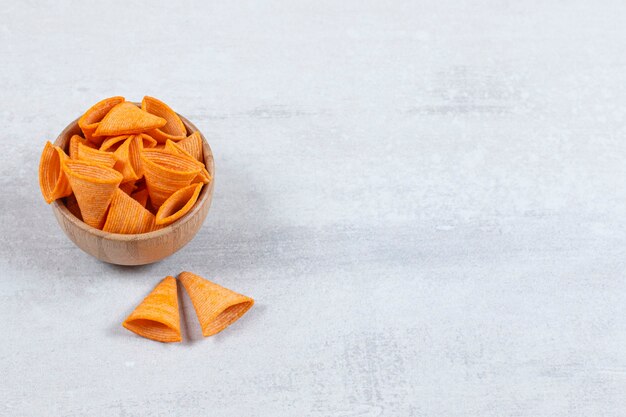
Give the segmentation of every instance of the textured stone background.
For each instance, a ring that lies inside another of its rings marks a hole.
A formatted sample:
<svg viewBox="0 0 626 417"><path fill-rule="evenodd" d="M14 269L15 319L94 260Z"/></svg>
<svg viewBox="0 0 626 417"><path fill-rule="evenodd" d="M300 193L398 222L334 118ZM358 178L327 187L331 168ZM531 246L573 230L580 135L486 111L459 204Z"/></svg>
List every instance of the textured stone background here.
<svg viewBox="0 0 626 417"><path fill-rule="evenodd" d="M0 239L0 416L253 416L624 416L626 412L626 128L626 3L622 1L453 1L167 2L163 1L43 2L0 2L0 127ZM159 97L197 124L210 139L216 158L217 177L214 204L199 236L183 250L159 264L136 268L108 266L82 253L62 234L38 190L37 163L45 140L54 139L66 124L99 99L119 94L138 101L145 93ZM182 345L164 345L137 338L119 324L161 277L188 269L256 298L258 304L244 318L218 336L202 340L188 299L183 302L188 324Z"/></svg>

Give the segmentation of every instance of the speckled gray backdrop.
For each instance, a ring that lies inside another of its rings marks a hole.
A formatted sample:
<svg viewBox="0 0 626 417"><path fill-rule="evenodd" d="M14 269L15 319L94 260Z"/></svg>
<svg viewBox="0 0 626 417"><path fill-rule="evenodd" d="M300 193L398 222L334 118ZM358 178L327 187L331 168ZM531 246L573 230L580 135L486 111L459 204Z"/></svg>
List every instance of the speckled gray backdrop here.
<svg viewBox="0 0 626 417"><path fill-rule="evenodd" d="M456 1L162 2L5 1L0 2L0 191L0 415L5 416L607 416L626 416L626 29L625 1ZM202 128L214 149L217 172L214 205L199 236L182 251L161 263L135 269L102 264L79 251L60 231L37 186L37 164L43 144L95 101L118 93L136 101L146 94L161 98ZM167 346L139 338L121 328L120 322L161 277L188 269L256 298L257 306L227 331L202 340L189 301L184 299L185 343Z"/></svg>

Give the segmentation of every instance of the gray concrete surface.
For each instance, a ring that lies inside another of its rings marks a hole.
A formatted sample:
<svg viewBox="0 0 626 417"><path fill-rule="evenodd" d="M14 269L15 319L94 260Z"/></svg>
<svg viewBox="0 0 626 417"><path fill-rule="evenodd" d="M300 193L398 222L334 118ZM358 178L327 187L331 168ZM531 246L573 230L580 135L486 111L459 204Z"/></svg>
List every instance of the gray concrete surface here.
<svg viewBox="0 0 626 417"><path fill-rule="evenodd" d="M0 335L0 416L626 416L626 144L626 3L618 1L524 2L495 1L135 2L0 2L0 144ZM138 101L145 93L161 98L198 125L210 140L216 157L217 177L214 205L199 236L183 250L163 262L135 269L102 264L79 251L60 231L37 189L37 164L43 144L95 101L117 93ZM142 339L124 330L119 324L161 277L188 269L255 298L258 304L245 317L220 335L202 340L189 301L184 299L185 343L167 346Z"/></svg>

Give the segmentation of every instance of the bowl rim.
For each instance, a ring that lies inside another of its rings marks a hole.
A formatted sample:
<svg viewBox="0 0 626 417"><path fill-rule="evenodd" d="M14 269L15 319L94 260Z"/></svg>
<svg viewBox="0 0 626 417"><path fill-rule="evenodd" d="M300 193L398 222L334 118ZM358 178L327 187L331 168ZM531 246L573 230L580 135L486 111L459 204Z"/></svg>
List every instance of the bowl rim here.
<svg viewBox="0 0 626 417"><path fill-rule="evenodd" d="M182 217L173 223L161 229L147 233L137 234L122 234L106 232L90 226L79 219L72 214L61 199L57 199L51 204L53 209L59 213L75 226L90 234L106 239L121 242L149 240L169 234L182 227L193 218L195 214L199 212L208 199L212 198L215 176L214 158L212 151L208 142L201 131L192 123L182 115L175 113L180 117L188 132L198 132L203 142L203 148L204 164L211 177L210 183L204 187L193 208ZM69 145L69 141L70 133L79 129L78 124L79 117L67 125L54 141L54 145L58 146L65 145L62 150L66 151L65 147ZM139 103L132 103L139 106ZM64 137L66 142L63 145Z"/></svg>

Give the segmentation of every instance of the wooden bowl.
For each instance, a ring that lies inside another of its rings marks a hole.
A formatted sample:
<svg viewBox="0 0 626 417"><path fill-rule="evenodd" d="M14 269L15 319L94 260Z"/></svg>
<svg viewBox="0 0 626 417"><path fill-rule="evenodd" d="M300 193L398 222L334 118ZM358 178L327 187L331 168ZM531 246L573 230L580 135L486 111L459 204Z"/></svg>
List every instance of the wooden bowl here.
<svg viewBox="0 0 626 417"><path fill-rule="evenodd" d="M200 133L203 143L204 160L206 168L213 178L202 190L195 205L190 212L175 222L157 231L141 234L117 234L105 232L92 227L75 217L67 208L62 199L54 201L51 205L55 216L62 230L80 249L102 261L120 265L143 265L159 261L173 254L186 245L194 237L201 227L207 215L211 203L214 186L214 158L209 145L204 136ZM72 135L81 133L77 118L63 130L54 143L66 151ZM179 115L189 133L199 130L190 121Z"/></svg>

